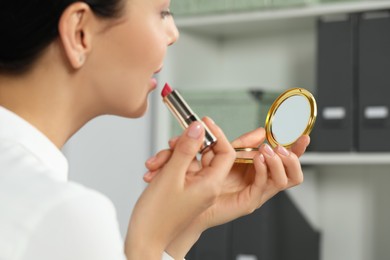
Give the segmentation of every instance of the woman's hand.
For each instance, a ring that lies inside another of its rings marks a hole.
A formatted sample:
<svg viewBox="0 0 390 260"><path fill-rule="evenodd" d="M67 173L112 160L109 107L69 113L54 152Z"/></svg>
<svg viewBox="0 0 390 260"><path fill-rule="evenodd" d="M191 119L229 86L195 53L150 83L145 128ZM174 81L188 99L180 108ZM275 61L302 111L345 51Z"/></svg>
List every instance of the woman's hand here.
<svg viewBox="0 0 390 260"><path fill-rule="evenodd" d="M198 216L213 204L220 194L224 181L234 162L235 153L229 142L218 127L210 122L208 126L218 139L218 141L213 148L213 153L210 157L208 162L201 167L194 168L193 163L204 139L204 129L201 123L196 122L191 125L177 141L174 148L170 151L170 155L159 168L159 174L154 177L137 202L132 215L126 240L126 253L129 259L157 259L168 246L172 240L194 221L194 217Z"/></svg>
<svg viewBox="0 0 390 260"><path fill-rule="evenodd" d="M193 221L169 246L167 250L172 255L182 258L195 242L203 231L210 227L222 224L252 212L263 204L278 192L296 185L303 181L303 175L298 158L303 154L310 141L309 136L302 136L289 151L282 147L272 149L266 144L261 145L257 154L254 158L254 164L235 164L232 168L229 174L225 178L220 195L213 205L196 217ZM256 147L263 143L265 138L265 130L261 128L245 134L232 143L232 147ZM159 169L171 156L171 150L164 150L159 153L151 160L146 163L149 173L144 176L144 180L149 183L152 179L161 174ZM198 169L208 164L210 160L214 155L214 151L210 151L203 155L201 166L194 160L190 166L194 169ZM175 147L176 140L171 140L170 146Z"/></svg>

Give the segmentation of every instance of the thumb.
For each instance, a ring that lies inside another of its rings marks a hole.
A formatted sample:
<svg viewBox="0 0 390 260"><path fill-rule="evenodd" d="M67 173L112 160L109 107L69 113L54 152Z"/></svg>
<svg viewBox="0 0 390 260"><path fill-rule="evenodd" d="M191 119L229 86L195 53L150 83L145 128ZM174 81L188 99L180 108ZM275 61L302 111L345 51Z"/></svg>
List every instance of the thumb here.
<svg viewBox="0 0 390 260"><path fill-rule="evenodd" d="M181 172L184 174L186 173L192 161L196 156L200 149L203 143L204 139L205 132L203 124L197 121L191 124L185 131L182 136L178 139L174 149L170 160L165 165L164 169L169 169L169 172Z"/></svg>

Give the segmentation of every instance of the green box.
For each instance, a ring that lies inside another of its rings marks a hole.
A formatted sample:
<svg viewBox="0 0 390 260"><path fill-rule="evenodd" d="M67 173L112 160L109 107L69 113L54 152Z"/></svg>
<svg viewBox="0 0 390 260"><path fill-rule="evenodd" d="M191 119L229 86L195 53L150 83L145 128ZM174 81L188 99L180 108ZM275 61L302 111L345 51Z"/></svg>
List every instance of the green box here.
<svg viewBox="0 0 390 260"><path fill-rule="evenodd" d="M243 134L264 125L266 116L269 108L278 94L274 92L267 92L259 90L253 91L245 90L178 90L193 110L200 117L209 116L220 126L230 141L231 141ZM180 135L183 130L176 120L172 115L171 126L171 135L174 136Z"/></svg>
<svg viewBox="0 0 390 260"><path fill-rule="evenodd" d="M251 11L268 9L279 8L284 8L308 5L311 4L317 4L333 2L356 2L362 0L171 0L171 9L174 14L178 16L189 16L207 14L216 13L227 13L245 11Z"/></svg>

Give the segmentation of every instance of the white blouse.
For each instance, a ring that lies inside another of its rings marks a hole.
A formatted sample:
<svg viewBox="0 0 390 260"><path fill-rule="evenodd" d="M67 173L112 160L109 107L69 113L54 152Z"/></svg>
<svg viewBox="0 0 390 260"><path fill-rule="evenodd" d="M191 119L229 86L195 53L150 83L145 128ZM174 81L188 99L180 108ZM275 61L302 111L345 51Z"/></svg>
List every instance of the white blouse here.
<svg viewBox="0 0 390 260"><path fill-rule="evenodd" d="M79 184L68 181L68 164L66 159L59 149L44 135L30 124L12 112L0 106L0 260L123 260L127 258L124 254L123 241L121 237L115 209L111 201L104 195ZM165 252L161 259L172 260Z"/></svg>

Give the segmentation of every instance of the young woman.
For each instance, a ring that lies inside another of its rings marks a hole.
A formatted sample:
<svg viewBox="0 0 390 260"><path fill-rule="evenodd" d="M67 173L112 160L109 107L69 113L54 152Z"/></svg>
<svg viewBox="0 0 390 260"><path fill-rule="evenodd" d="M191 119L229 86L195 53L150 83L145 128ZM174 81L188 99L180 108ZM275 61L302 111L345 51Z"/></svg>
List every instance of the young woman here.
<svg viewBox="0 0 390 260"><path fill-rule="evenodd" d="M170 148L160 152L145 163L150 172L143 177L149 184L137 202L131 218L125 243L121 240L113 205L106 197L99 193L67 180L67 162L60 149L72 135L90 120L100 115L109 114L133 118L142 116L147 108L147 95L158 86L153 76L162 69L167 47L177 40L178 32L169 10L169 0L86 0L82 1L64 0L7 0L0 3L0 31L1 35L0 62L0 259L78 260L99 259L182 259L204 230L250 213L278 192L302 182L303 176L298 159L310 142L307 136L302 137L290 151L280 147L274 150L264 143L264 129L258 129L244 135L230 144L219 127L208 118L203 120L218 139L218 143L197 162L196 155L202 144L204 133L203 125L195 122L179 137L170 142ZM252 166L234 165L235 154L233 146L260 146Z"/></svg>

